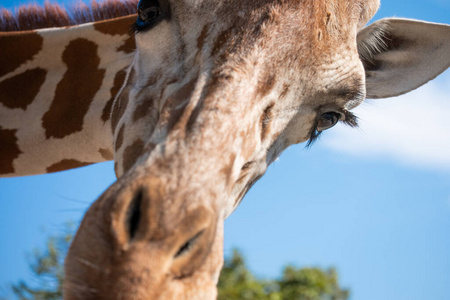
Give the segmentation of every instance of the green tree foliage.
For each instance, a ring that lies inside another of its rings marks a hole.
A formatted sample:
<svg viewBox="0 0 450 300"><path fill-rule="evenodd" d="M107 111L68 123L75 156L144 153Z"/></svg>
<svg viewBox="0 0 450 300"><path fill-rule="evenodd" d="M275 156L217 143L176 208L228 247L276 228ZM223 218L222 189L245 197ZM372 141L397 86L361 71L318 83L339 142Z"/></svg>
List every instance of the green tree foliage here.
<svg viewBox="0 0 450 300"><path fill-rule="evenodd" d="M233 255L226 259L218 285L219 296L217 300L347 300L349 296L349 290L339 288L338 275L334 269L324 270L317 268L297 268L293 266L286 266L280 279L272 280L261 280L256 278L247 268L243 257L238 250L234 250ZM18 299L58 300L62 299L63 261L73 236L73 226L67 225L64 234L49 238L45 251L35 251L30 266L35 278L32 284L22 281L12 286L12 290Z"/></svg>
<svg viewBox="0 0 450 300"><path fill-rule="evenodd" d="M71 223L67 223L65 227L64 231L61 235L50 237L47 242L45 251L36 249L33 254L30 264L30 268L33 274L33 280L31 284L22 280L16 284L12 285L12 290L16 297L21 300L32 299L43 300L62 299L62 286L64 275L63 266L65 257L72 239L75 226Z"/></svg>
<svg viewBox="0 0 450 300"><path fill-rule="evenodd" d="M349 290L340 288L339 286L337 273L334 269L324 270L317 268L297 268L293 266L288 266L284 268L282 277L277 280L260 280L255 278L247 268L241 254L236 250L234 250L232 257L225 260L224 267L222 271L218 286L219 294L218 300L306 300L347 300L349 297Z"/></svg>

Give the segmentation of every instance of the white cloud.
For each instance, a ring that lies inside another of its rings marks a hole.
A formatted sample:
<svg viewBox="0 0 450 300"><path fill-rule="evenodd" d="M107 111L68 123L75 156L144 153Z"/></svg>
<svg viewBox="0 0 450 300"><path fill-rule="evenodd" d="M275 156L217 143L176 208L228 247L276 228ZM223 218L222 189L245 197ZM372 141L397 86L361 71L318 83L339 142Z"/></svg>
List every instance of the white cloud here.
<svg viewBox="0 0 450 300"><path fill-rule="evenodd" d="M339 126L331 130L322 141L325 146L335 150L363 157L384 157L395 160L403 164L450 171L450 72L447 71L441 78L427 84L419 89L408 94L395 98L375 100L370 100L353 111L360 119L360 129L356 130L343 126Z"/></svg>

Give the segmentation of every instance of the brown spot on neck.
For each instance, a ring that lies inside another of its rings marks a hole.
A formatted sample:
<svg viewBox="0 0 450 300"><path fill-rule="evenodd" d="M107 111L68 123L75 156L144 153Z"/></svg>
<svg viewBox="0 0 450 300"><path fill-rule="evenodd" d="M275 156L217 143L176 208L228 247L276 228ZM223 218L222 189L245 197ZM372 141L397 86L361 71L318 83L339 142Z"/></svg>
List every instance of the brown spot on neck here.
<svg viewBox="0 0 450 300"><path fill-rule="evenodd" d="M195 77L185 84L172 95L169 98L163 108L162 113L166 113L170 116L167 119L167 129L169 132L174 128L177 123L179 123L178 128L181 126L185 126L189 119L189 115L185 115L185 118L182 118L183 114L186 110L187 104L187 100L191 97L195 87L197 81L197 77Z"/></svg>
<svg viewBox="0 0 450 300"><path fill-rule="evenodd" d="M117 48L117 51L122 51L126 53L127 54L133 53L136 49L136 45L134 36L131 36L126 39L125 40L123 44Z"/></svg>
<svg viewBox="0 0 450 300"><path fill-rule="evenodd" d="M99 152L104 159L108 161L113 159L113 154L111 150L110 149L102 148L101 148L100 147Z"/></svg>
<svg viewBox="0 0 450 300"><path fill-rule="evenodd" d="M135 21L138 15L132 15L128 16L115 19L98 22L94 24L94 28L98 31L105 34L115 36L113 35L127 36L122 45L117 48L117 51L122 51L128 54L133 52L136 48L134 35L130 35L131 31L131 26Z"/></svg>
<svg viewBox="0 0 450 300"><path fill-rule="evenodd" d="M0 77L16 69L24 63L32 59L42 48L43 42L43 38L35 32L27 32L25 33L0 33Z"/></svg>
<svg viewBox="0 0 450 300"><path fill-rule="evenodd" d="M16 158L22 153L19 148L17 144L18 138L17 140L16 134L17 130L3 129L0 125L0 174L7 174L14 173L15 171L13 163Z"/></svg>
<svg viewBox="0 0 450 300"><path fill-rule="evenodd" d="M92 164L92 163L85 162L81 162L77 160L73 159L63 159L63 160L48 167L47 169L47 173L50 173L62 171L70 169L77 168L85 166Z"/></svg>
<svg viewBox="0 0 450 300"><path fill-rule="evenodd" d="M94 29L102 33L114 36L115 35L126 35L130 33L132 24L136 21L137 15L133 14L128 16L98 22L94 23Z"/></svg>
<svg viewBox="0 0 450 300"><path fill-rule="evenodd" d="M72 41L68 44L63 54L63 60L68 68L63 78L58 84L55 92L55 96L50 108L44 115L42 119L42 123L46 133L46 138L63 138L66 136L82 130L84 118L97 92L101 87L105 71L104 69L98 69L100 63L100 59L97 52L98 47L94 42L81 38Z"/></svg>
<svg viewBox="0 0 450 300"><path fill-rule="evenodd" d="M120 120L125 112L128 105L129 99L129 92L131 91L131 87L129 83L128 85L125 86L121 92L117 97L114 102L112 107L111 120L111 127L113 132L115 132L117 126ZM133 81L134 75L134 69L131 69L130 73L128 77L128 83Z"/></svg>
<svg viewBox="0 0 450 300"><path fill-rule="evenodd" d="M126 76L126 70L124 69L116 73L113 84L112 88L110 89L110 93L111 97L106 104L103 110L101 118L104 122L108 121L110 119L112 107L114 100L116 96L123 84L125 80Z"/></svg>
<svg viewBox="0 0 450 300"><path fill-rule="evenodd" d="M123 171L124 173L130 169L134 164L139 157L143 154L144 148L144 143L141 139L137 139L133 144L129 146L124 150L123 159Z"/></svg>
<svg viewBox="0 0 450 300"><path fill-rule="evenodd" d="M215 41L211 52L211 56L215 56L222 51L223 51L223 47L228 40L229 40L232 35L233 27L230 28L220 33Z"/></svg>
<svg viewBox="0 0 450 300"><path fill-rule="evenodd" d="M200 52L203 48L205 40L206 39L209 27L209 24L206 24L203 28L203 29L199 36L197 40L197 47Z"/></svg>
<svg viewBox="0 0 450 300"><path fill-rule="evenodd" d="M112 124L113 132L116 130L118 123L122 117L125 112L128 105L129 100L128 97L120 97L116 102L114 106L113 105L112 120Z"/></svg>
<svg viewBox="0 0 450 300"><path fill-rule="evenodd" d="M136 108L133 114L133 122L136 122L141 119L147 117L151 117L152 109L156 110L155 105L154 107L155 101L151 98L147 98L149 99L144 99Z"/></svg>
<svg viewBox="0 0 450 300"><path fill-rule="evenodd" d="M0 82L0 102L4 105L9 108L20 108L24 110L31 104L40 90L41 87L45 80L47 72L46 70L39 68L34 69L26 71L13 77Z"/></svg>
<svg viewBox="0 0 450 300"><path fill-rule="evenodd" d="M117 152L121 147L123 143L124 138L124 134L125 124L122 124L122 125L117 135L117 137L115 143L115 151Z"/></svg>

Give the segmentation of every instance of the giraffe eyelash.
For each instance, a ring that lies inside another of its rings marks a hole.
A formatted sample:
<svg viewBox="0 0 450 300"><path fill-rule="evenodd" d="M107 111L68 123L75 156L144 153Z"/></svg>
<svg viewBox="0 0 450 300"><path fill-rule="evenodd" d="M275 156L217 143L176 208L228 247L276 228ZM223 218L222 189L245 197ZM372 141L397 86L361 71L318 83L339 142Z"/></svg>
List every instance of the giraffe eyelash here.
<svg viewBox="0 0 450 300"><path fill-rule="evenodd" d="M311 132L310 137L305 147L305 148L310 149L314 143L318 140L323 131L318 132L315 125L313 129Z"/></svg>
<svg viewBox="0 0 450 300"><path fill-rule="evenodd" d="M143 30L143 28L141 28L136 22L134 23L130 26L130 36L133 36L137 34Z"/></svg>
<svg viewBox="0 0 450 300"><path fill-rule="evenodd" d="M355 128L359 126L358 123L358 117L351 112L346 110L343 111L344 118L341 122L350 127Z"/></svg>
<svg viewBox="0 0 450 300"><path fill-rule="evenodd" d="M338 121L341 122L346 125L351 127L354 128L358 127L358 117L351 112L346 110L345 110L341 112L341 115L345 117L341 120ZM309 140L308 141L305 147L309 149L311 148L313 144L317 141L323 132L324 131L318 131L317 128L318 124L318 120L316 120L316 122L310 134Z"/></svg>
<svg viewBox="0 0 450 300"><path fill-rule="evenodd" d="M163 20L167 17L166 14L161 12L156 18L149 22L145 24L140 25L137 19L130 27L130 35L135 35L141 33L139 32L144 32L149 30L153 28L157 25Z"/></svg>
<svg viewBox="0 0 450 300"><path fill-rule="evenodd" d="M161 21L170 17L170 13L167 7L163 5L161 7L161 1L155 0L141 0L138 4L138 11L137 18L131 29L134 34L137 34L141 32L149 30L158 25Z"/></svg>
<svg viewBox="0 0 450 300"><path fill-rule="evenodd" d="M138 22L136 22L132 24L130 29L131 33L131 35L136 35L140 33L141 32L145 32L152 29L153 28L161 22L165 17L165 15L161 13L157 19L152 23L144 25L139 25Z"/></svg>

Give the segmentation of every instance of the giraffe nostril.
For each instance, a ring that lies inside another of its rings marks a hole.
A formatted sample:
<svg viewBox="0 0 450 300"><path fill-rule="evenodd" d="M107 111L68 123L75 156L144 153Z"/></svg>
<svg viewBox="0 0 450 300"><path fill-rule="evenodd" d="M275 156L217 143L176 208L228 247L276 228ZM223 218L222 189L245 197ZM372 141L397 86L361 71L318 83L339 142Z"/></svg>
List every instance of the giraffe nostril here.
<svg viewBox="0 0 450 300"><path fill-rule="evenodd" d="M134 238L138 229L141 216L141 206L142 202L143 194L142 190L139 190L136 195L130 203L130 204L128 208L126 221L128 230L129 237L130 241Z"/></svg>
<svg viewBox="0 0 450 300"><path fill-rule="evenodd" d="M201 235L203 234L204 230L201 230L201 231L187 241L186 242L186 243L182 245L175 255L174 258L177 258L190 251L195 245Z"/></svg>

